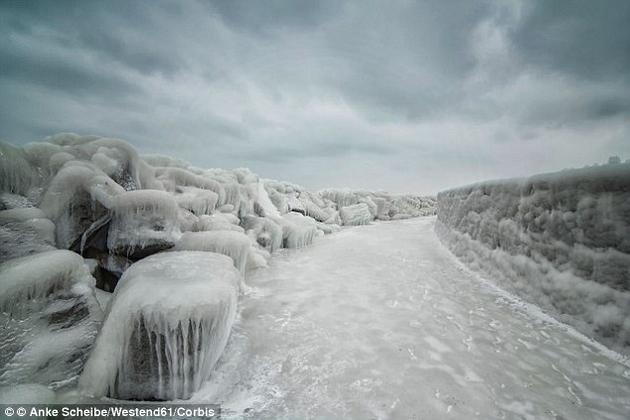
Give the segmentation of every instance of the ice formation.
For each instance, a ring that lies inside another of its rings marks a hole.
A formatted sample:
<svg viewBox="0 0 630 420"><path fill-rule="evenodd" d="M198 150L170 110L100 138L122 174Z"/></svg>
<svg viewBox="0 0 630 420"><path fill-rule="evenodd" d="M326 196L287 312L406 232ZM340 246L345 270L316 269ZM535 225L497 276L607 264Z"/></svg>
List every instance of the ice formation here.
<svg viewBox="0 0 630 420"><path fill-rule="evenodd" d="M503 279L502 285L546 309L587 335L595 337L615 348L627 352L630 347L630 190L630 164L626 163L579 169L539 175L530 178L487 182L442 192L438 196L438 222L436 229L445 242L457 255L477 268L491 272L494 278Z"/></svg>
<svg viewBox="0 0 630 420"><path fill-rule="evenodd" d="M344 225L361 225L368 224L374 217L370 211L368 206L365 202L353 205L342 207L340 211L340 216L342 221Z"/></svg>
<svg viewBox="0 0 630 420"><path fill-rule="evenodd" d="M112 206L112 217L108 237L108 249L115 253L129 256L140 250L144 254L171 248L179 232L178 227L178 205L173 196L164 191L154 190L137 190L121 193L116 197Z"/></svg>
<svg viewBox="0 0 630 420"><path fill-rule="evenodd" d="M203 251L217 253L230 257L233 261L234 265L241 273L245 272L247 260L251 245L250 239L243 233L232 231L223 230L221 231L191 232L184 233L180 239L175 245L175 250L180 251Z"/></svg>
<svg viewBox="0 0 630 420"><path fill-rule="evenodd" d="M0 265L0 321L3 327L0 331L0 387L22 383L39 383L55 389L69 385L75 382L94 340L103 316L94 295L94 281L79 255L67 250L54 250L11 260Z"/></svg>
<svg viewBox="0 0 630 420"><path fill-rule="evenodd" d="M235 315L239 274L228 257L210 252L183 251L157 254L138 262L126 271L114 294L110 309L93 351L83 372L80 382L83 390L94 396L107 396L124 399L163 400L187 398L210 376L212 369L225 347Z"/></svg>
<svg viewBox="0 0 630 420"><path fill-rule="evenodd" d="M25 208L16 208L4 210L0 210L0 263L8 260L54 249L55 239L54 235L55 227L51 220L46 218L44 214L40 209L33 207L27 207Z"/></svg>
<svg viewBox="0 0 630 420"><path fill-rule="evenodd" d="M54 388L74 381L93 342L100 308L113 310L99 342L98 356L93 357L84 381L95 394L129 398L168 398L188 396L208 374L220 353L231 322L233 303L224 311L214 296L227 295L222 281L230 282L235 272L241 282L247 271L266 267L272 254L281 248L299 248L309 245L319 236L339 231L341 223L348 225L432 213L435 205L431 198L347 190L314 192L290 183L259 178L248 169L200 169L178 159L161 156L140 156L130 144L118 139L62 133L20 148L0 143L0 259L4 294L0 300L20 306L22 312L4 312L8 327L2 331L1 343L8 343L0 356L0 386L21 383L41 383ZM150 283L142 272L153 273L148 264L171 261L181 272L166 269L163 276ZM191 340L214 340L207 353L191 351ZM142 348L158 349L150 368L138 358ZM164 312L147 300L154 294L164 300ZM195 308L184 298L203 289ZM35 314L42 311L56 319L54 326ZM136 393L134 386L146 372L148 380ZM9 299L8 285L25 293ZM217 254L229 256L238 270L221 268L229 258ZM138 308L123 307L134 293ZM208 281L207 290L195 282L193 275ZM108 383L99 385L98 376L107 370ZM56 343L46 352L43 347L54 337ZM25 332L18 330L18 325L33 325ZM210 312L202 315L202 298ZM348 206L361 210L351 217ZM183 345L186 358L176 351ZM215 326L212 320L227 317ZM180 290L182 282L190 284Z"/></svg>

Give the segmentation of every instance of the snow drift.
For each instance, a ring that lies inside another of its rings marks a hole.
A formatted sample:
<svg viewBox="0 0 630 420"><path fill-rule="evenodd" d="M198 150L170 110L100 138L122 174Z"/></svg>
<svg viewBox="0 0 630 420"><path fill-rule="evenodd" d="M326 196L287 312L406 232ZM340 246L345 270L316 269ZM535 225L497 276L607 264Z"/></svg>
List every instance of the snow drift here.
<svg viewBox="0 0 630 420"><path fill-rule="evenodd" d="M474 267L489 272L510 290L550 311L561 320L575 326L578 330L626 353L630 350L630 164L626 163L563 171L534 176L530 178L486 182L438 193L438 219L436 230L446 244L455 254Z"/></svg>

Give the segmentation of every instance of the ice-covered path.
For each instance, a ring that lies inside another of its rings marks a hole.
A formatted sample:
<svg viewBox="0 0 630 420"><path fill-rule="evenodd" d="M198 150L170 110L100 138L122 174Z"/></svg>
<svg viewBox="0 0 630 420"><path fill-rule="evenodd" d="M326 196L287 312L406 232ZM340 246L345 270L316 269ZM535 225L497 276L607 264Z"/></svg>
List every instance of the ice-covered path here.
<svg viewBox="0 0 630 420"><path fill-rule="evenodd" d="M459 264L437 239L433 231L434 217L346 229L321 239L310 247L273 256L270 268L257 271L246 280L251 289L241 302L241 313L222 362L213 380L195 396L197 400L221 401L228 416L260 418L388 418L397 419L474 418L553 418L576 419L610 418L627 419L630 415L630 367L615 361L592 342L488 284Z"/></svg>

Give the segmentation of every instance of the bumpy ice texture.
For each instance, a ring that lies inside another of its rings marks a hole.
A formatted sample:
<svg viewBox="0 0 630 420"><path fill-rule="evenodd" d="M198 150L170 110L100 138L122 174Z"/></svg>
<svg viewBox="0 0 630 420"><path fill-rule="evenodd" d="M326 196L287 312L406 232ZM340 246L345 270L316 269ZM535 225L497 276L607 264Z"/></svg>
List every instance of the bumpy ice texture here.
<svg viewBox="0 0 630 420"><path fill-rule="evenodd" d="M110 309L93 351L81 377L81 387L93 396L107 396L124 399L165 400L188 398L209 376L226 344L235 315L239 274L228 257L208 252L183 251L156 254L136 263L126 271L114 293Z"/></svg>
<svg viewBox="0 0 630 420"><path fill-rule="evenodd" d="M37 383L55 389L74 384L95 339L103 315L94 295L94 281L79 255L67 250L54 250L11 260L0 265L0 365L0 386L30 383Z"/></svg>
<svg viewBox="0 0 630 420"><path fill-rule="evenodd" d="M550 311L561 320L573 325L582 332L626 353L630 348L630 163L599 166L539 175L530 178L487 182L442 192L438 196L438 215L437 232L454 253L474 266L492 274L494 278L502 279L503 286Z"/></svg>

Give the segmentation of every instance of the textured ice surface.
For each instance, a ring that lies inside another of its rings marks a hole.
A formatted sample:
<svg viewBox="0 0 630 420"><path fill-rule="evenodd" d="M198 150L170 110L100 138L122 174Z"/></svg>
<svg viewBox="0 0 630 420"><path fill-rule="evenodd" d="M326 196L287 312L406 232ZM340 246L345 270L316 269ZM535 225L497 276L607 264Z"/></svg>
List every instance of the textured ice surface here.
<svg viewBox="0 0 630 420"><path fill-rule="evenodd" d="M224 418L288 418L495 419L502 418L626 419L630 410L630 365L615 354L483 280L463 266L440 243L433 230L434 217L356 227L322 238L310 247L298 250L286 250L271 259L269 268L255 272L247 279L252 291L239 302L240 316L226 350L210 382L194 395L192 401L221 402Z"/></svg>
<svg viewBox="0 0 630 420"><path fill-rule="evenodd" d="M94 281L80 256L70 251L56 250L11 260L0 265L0 365L0 387L22 383L37 383L57 388L73 384L76 380L94 340L103 315L94 295Z"/></svg>
<svg viewBox="0 0 630 420"><path fill-rule="evenodd" d="M110 310L80 380L81 390L95 397L106 396L124 399L153 399L164 400L189 397L209 376L227 341L236 310L237 289L240 276L234 267L230 258L215 253L186 251L157 254L137 262L126 271L115 291L110 304Z"/></svg>
<svg viewBox="0 0 630 420"><path fill-rule="evenodd" d="M117 196L112 206L112 219L109 230L108 241L108 247L111 251L125 255L130 255L138 248L142 249L153 247L160 249L166 249L171 247L179 233L178 224L178 207L174 197L165 192L157 190L138 190L125 192Z"/></svg>
<svg viewBox="0 0 630 420"><path fill-rule="evenodd" d="M235 267L243 274L246 267L248 254L251 246L251 241L245 234L238 232L222 230L223 231L192 232L184 233L180 239L175 245L174 250L181 251L203 251L216 253L226 255L232 259Z"/></svg>
<svg viewBox="0 0 630 420"><path fill-rule="evenodd" d="M55 226L44 214L40 209L33 207L15 208L4 210L0 210L0 263L8 260L54 249L55 241Z"/></svg>
<svg viewBox="0 0 630 420"><path fill-rule="evenodd" d="M438 233L455 253L468 263L489 273L504 287L552 312L560 319L575 326L579 330L625 352L630 350L630 164L615 164L539 175L525 179L493 181L446 191L439 194Z"/></svg>
<svg viewBox="0 0 630 420"><path fill-rule="evenodd" d="M317 229L315 220L307 216L304 216L298 213L288 213L277 219L277 223L282 227L283 237L283 248L301 248L310 245L313 241L317 234Z"/></svg>
<svg viewBox="0 0 630 420"><path fill-rule="evenodd" d="M339 212L343 225L351 226L368 224L374 217L371 213L367 204L365 203L361 203L348 206L342 207Z"/></svg>

